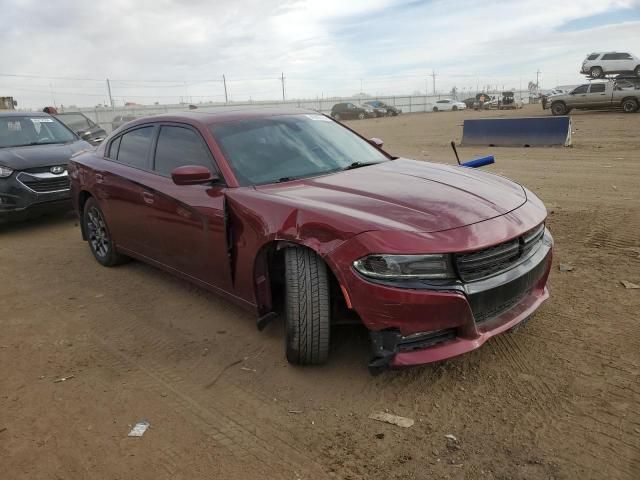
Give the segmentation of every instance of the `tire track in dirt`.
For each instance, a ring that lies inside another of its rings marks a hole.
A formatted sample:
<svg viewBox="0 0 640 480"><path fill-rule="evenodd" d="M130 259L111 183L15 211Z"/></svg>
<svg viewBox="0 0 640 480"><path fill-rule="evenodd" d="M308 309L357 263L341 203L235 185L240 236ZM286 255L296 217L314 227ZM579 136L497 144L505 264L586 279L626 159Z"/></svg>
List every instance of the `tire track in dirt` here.
<svg viewBox="0 0 640 480"><path fill-rule="evenodd" d="M240 465L246 461L247 456L252 457L257 463L267 468L268 478L290 478L294 472L312 472L315 478L324 478L324 472L289 448L286 448L274 438L264 439L257 435L251 425L237 419L210 404L206 406L197 398L182 379L170 373L166 368L148 364L146 360L136 359L122 352L109 340L104 340L95 335L94 340L104 351L118 360L105 361L111 368L121 371L133 370L142 374L135 386L164 397L165 402L172 410L184 416L185 412L190 412L191 422L219 445L227 449ZM167 466L171 469L177 467L172 462ZM290 474L285 476L283 472Z"/></svg>
<svg viewBox="0 0 640 480"><path fill-rule="evenodd" d="M189 402L193 406L216 415L220 415L233 424L233 429L231 433L219 425L215 425L223 435L234 441L241 439L243 444L253 444L252 453L263 460L265 454L256 454L255 450L267 452L273 458L281 457L290 461L286 466L289 471L298 472L311 472L317 477L326 473L317 455L312 456L299 445L293 444L289 432L283 432L283 424L275 424L268 414L272 406L266 398L259 398L227 379L217 379L216 388L204 388L212 379L218 377L220 366L210 361L211 366L191 371L186 378L180 375L177 369L165 365L167 357L185 350L178 331L164 332L155 326L149 326L141 322L126 320L115 320L105 332L97 328L96 335L103 344L167 388L171 388L182 395L182 403ZM129 345L122 339L144 339L144 355L136 358L125 353ZM188 363L201 356L192 350L191 354L181 354L181 362ZM179 368L184 371L184 363ZM358 478L352 472L352 478ZM232 443L226 447L233 448Z"/></svg>

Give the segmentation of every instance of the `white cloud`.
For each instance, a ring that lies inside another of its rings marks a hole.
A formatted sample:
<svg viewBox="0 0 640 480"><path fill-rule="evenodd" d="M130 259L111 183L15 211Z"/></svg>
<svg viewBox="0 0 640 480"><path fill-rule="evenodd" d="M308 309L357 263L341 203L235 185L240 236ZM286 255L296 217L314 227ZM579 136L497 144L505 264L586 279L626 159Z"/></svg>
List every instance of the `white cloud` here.
<svg viewBox="0 0 640 480"><path fill-rule="evenodd" d="M53 2L29 1L2 3L3 28L0 32L3 55L3 72L58 77L95 78L99 81L77 81L0 77L0 95L15 95L24 106L39 107L52 102L52 89L58 102L90 105L106 100L105 77L113 79L113 90L118 100L176 102L181 96L222 100L221 74L227 74L229 90L233 99L278 98L281 86L277 78L284 71L289 96L346 95L358 92L362 78L364 90L373 93L402 93L424 89L426 75L434 68L439 73L438 84L441 89L490 83L515 87L532 79L537 68L542 70L543 85L579 82L578 68L587 52L606 49L629 50L640 55L640 0L532 1L434 1L425 4L392 0L307 0L303 1L249 0L222 1L192 0L161 0L93 2L66 0ZM630 22L614 25L594 25L589 30L563 31L561 27L570 21L619 11L630 13ZM144 83L140 80L166 80L171 82Z"/></svg>

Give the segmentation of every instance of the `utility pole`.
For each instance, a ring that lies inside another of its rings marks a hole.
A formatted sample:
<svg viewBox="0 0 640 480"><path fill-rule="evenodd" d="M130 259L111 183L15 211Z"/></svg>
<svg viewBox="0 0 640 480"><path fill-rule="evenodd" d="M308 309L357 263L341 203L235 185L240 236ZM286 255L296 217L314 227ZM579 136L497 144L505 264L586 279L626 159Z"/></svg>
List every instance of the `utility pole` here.
<svg viewBox="0 0 640 480"><path fill-rule="evenodd" d="M281 75L282 89L282 99L284 103L285 101L285 79L283 71Z"/></svg>
<svg viewBox="0 0 640 480"><path fill-rule="evenodd" d="M433 69L431 74L433 82L433 91L435 97L436 88L435 85L435 80L437 75Z"/></svg>
<svg viewBox="0 0 640 480"><path fill-rule="evenodd" d="M228 103L228 95L227 91L226 78L224 74L222 75L224 88L225 99L225 103Z"/></svg>
<svg viewBox="0 0 640 480"><path fill-rule="evenodd" d="M539 90L539 74L541 73L539 69L536 72L536 94Z"/></svg>
<svg viewBox="0 0 640 480"><path fill-rule="evenodd" d="M110 82L108 78L107 77L106 81L110 103L112 110L116 109L115 108L114 103L112 96Z"/></svg>
<svg viewBox="0 0 640 480"><path fill-rule="evenodd" d="M53 90L52 84L51 83L49 84L50 88L51 94L54 107L55 108L57 109L57 106Z"/></svg>

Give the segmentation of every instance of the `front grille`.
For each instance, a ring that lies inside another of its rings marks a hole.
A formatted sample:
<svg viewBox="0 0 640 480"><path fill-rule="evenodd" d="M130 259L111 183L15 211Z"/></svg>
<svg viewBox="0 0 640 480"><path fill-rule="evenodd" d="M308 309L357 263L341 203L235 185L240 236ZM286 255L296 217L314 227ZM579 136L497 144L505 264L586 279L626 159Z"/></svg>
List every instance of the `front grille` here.
<svg viewBox="0 0 640 480"><path fill-rule="evenodd" d="M503 314L513 307L520 303L524 298L530 294L535 286L545 273L547 266L547 261L542 261L538 265L528 272L520 277L512 281L491 289L469 295L468 298L476 323L480 323L494 318Z"/></svg>
<svg viewBox="0 0 640 480"><path fill-rule="evenodd" d="M69 177L65 174L64 176L49 178L41 178L30 176L23 176L19 179L24 185L38 193L44 193L70 189Z"/></svg>
<svg viewBox="0 0 640 480"><path fill-rule="evenodd" d="M455 254L456 265L460 276L463 281L472 281L491 276L507 270L515 265L532 253L540 246L544 235L544 224L541 224L520 237L488 248L473 252L460 254Z"/></svg>

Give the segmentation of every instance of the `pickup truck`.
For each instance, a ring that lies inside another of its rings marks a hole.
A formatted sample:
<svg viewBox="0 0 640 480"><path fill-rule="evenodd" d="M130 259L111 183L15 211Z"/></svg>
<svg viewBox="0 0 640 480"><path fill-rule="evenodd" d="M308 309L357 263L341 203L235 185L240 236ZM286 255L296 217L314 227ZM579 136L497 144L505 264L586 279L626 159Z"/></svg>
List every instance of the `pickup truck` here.
<svg viewBox="0 0 640 480"><path fill-rule="evenodd" d="M550 96L545 103L543 108L550 108L552 115L566 115L573 109L590 109L621 108L626 113L632 113L637 111L640 107L640 89L628 82L624 83L615 81L611 81L606 83L600 82L580 85L568 93Z"/></svg>

